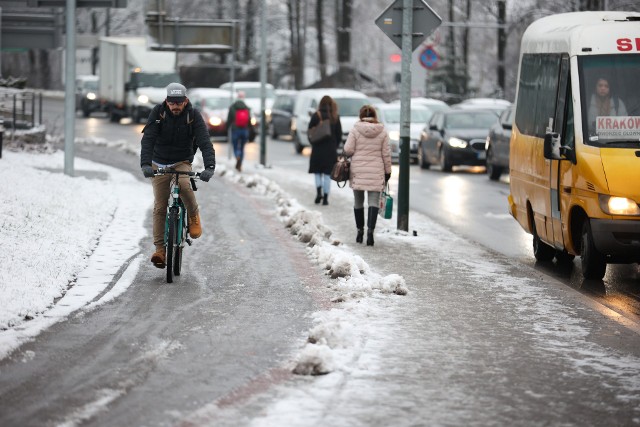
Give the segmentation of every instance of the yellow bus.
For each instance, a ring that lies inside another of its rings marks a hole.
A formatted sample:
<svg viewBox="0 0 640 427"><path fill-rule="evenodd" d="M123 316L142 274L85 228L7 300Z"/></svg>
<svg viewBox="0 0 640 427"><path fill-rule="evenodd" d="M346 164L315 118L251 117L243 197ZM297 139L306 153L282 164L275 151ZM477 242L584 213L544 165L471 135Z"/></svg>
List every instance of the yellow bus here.
<svg viewBox="0 0 640 427"><path fill-rule="evenodd" d="M613 12L577 12L549 16L533 22L523 35L520 55L515 117L510 144L510 194L508 198L510 213L533 238L534 255L537 260L566 262L581 256L582 272L585 279L603 279L608 263L635 263L640 261L640 106L640 12Z"/></svg>

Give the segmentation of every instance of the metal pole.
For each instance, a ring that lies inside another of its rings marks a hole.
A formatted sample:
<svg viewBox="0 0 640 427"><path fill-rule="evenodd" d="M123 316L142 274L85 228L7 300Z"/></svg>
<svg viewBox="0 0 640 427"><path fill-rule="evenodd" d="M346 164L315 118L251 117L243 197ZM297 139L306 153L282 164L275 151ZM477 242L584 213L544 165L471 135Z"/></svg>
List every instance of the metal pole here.
<svg viewBox="0 0 640 427"><path fill-rule="evenodd" d="M261 101L260 108L261 112L260 129L260 164L266 167L266 98L266 58L267 54L266 39L266 0L261 0L261 14L260 18L261 26L261 54L260 61Z"/></svg>
<svg viewBox="0 0 640 427"><path fill-rule="evenodd" d="M2 35L1 21L2 13L2 9L0 6L0 77L2 77L2 60L1 62L2 57L1 50L2 44L1 33Z"/></svg>
<svg viewBox="0 0 640 427"><path fill-rule="evenodd" d="M65 62L65 145L64 173L70 176L74 176L74 150L75 128L75 94L74 90L76 70L75 69L75 53L76 49L75 42L75 20L76 0L66 0L66 39Z"/></svg>
<svg viewBox="0 0 640 427"><path fill-rule="evenodd" d="M232 30L232 46L231 57L230 80L231 85L230 90L230 108L234 100L234 94L235 90L234 86L235 80L235 63L236 41L236 22L234 19ZM228 143L227 147L228 159L230 160L232 157L233 146L232 145L232 132L230 123L227 123L227 132L228 136L227 143Z"/></svg>
<svg viewBox="0 0 640 427"><path fill-rule="evenodd" d="M401 94L401 110L400 119L401 123L400 134L399 176L398 193L398 210L397 227L399 230L408 231L409 213L409 180L410 140L410 107L412 40L413 16L413 0L403 0L402 41Z"/></svg>

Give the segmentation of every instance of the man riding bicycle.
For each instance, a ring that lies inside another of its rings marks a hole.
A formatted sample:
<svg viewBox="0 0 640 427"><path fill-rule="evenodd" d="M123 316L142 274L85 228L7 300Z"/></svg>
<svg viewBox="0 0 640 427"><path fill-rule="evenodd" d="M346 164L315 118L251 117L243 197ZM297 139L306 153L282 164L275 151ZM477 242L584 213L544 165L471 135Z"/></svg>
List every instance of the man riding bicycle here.
<svg viewBox="0 0 640 427"><path fill-rule="evenodd" d="M177 171L191 172L195 151L200 148L206 169L200 175L201 180L207 182L213 176L215 168L215 151L210 141L208 131L200 112L194 109L188 99L185 86L178 83L172 83L167 86L167 96L164 102L155 106L151 112L143 131L140 164L144 177L153 178L152 182L154 197L153 222L153 235L155 251L150 260L157 268L164 268L166 263L164 240L165 219L172 175L154 176L154 171L160 168L171 168ZM180 194L188 213L189 235L194 239L201 236L202 230L197 202L188 176L182 174L179 179Z"/></svg>

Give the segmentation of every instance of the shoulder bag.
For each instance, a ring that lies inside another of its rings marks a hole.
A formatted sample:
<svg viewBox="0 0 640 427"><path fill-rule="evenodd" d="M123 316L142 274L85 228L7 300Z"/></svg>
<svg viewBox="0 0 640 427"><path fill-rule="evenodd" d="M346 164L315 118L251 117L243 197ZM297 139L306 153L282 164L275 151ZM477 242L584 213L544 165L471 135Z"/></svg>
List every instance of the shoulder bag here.
<svg viewBox="0 0 640 427"><path fill-rule="evenodd" d="M343 188L346 184L350 177L350 160L343 156L339 156L337 161L334 165L330 176L332 180L336 181L339 188ZM339 184L342 183L342 185Z"/></svg>
<svg viewBox="0 0 640 427"><path fill-rule="evenodd" d="M382 218L388 219L392 219L393 205L393 199L389 192L388 182L380 195L379 214Z"/></svg>
<svg viewBox="0 0 640 427"><path fill-rule="evenodd" d="M329 119L323 120L319 112L317 112L320 121L317 125L312 128L308 129L308 136L309 142L313 145L320 143L332 136L331 129L331 123Z"/></svg>

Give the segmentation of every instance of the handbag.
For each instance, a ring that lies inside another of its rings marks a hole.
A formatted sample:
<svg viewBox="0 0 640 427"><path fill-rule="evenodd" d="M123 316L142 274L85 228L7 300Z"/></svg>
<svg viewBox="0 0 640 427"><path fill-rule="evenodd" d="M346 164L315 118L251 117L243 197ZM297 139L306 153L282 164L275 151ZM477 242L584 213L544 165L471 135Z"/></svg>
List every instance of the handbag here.
<svg viewBox="0 0 640 427"><path fill-rule="evenodd" d="M317 144L323 141L328 138L332 136L331 124L330 120L322 120L320 113L317 113L320 121L317 125L312 128L308 129L308 136L309 142L313 145Z"/></svg>
<svg viewBox="0 0 640 427"><path fill-rule="evenodd" d="M387 182L380 196L379 210L379 214L382 218L387 219L391 219L393 210L393 197L389 193L389 187Z"/></svg>
<svg viewBox="0 0 640 427"><path fill-rule="evenodd" d="M346 184L350 177L350 160L343 156L339 156L337 161L334 165L330 176L332 180L336 181L339 188L343 188ZM339 184L342 183L342 185Z"/></svg>

